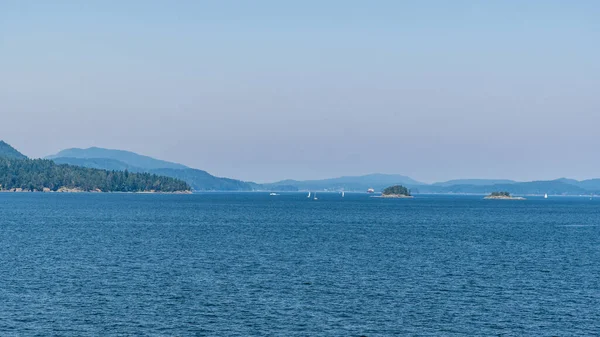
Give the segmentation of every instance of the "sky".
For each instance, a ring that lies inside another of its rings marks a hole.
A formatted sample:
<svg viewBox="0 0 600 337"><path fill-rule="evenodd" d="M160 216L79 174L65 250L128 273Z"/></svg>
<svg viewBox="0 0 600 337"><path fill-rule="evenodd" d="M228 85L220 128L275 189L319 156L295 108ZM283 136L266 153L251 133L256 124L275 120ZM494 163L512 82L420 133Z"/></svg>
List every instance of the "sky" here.
<svg viewBox="0 0 600 337"><path fill-rule="evenodd" d="M206 170L215 175L262 182L284 179L313 179L379 172L401 174L426 182L463 178L503 178L519 180L539 180L566 177L581 179L600 176L600 1L337 1L198 1L74 1L0 0L0 137L30 157L43 157L67 148L92 146L128 150Z"/></svg>

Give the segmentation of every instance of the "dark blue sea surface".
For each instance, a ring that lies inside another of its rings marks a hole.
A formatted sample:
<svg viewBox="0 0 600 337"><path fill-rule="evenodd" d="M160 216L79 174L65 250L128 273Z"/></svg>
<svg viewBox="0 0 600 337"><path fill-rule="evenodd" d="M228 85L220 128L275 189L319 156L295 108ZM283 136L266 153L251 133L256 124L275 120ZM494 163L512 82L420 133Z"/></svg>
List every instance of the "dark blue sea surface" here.
<svg viewBox="0 0 600 337"><path fill-rule="evenodd" d="M561 197L533 198L524 201L484 200L480 197L418 196L413 199L381 199L362 194L319 193L319 200L313 200L298 192L269 197L268 193L215 193L183 195L91 194L0 194L0 336L51 335L82 336L137 335L162 336L303 336L494 335L563 336L600 334L600 200Z"/></svg>

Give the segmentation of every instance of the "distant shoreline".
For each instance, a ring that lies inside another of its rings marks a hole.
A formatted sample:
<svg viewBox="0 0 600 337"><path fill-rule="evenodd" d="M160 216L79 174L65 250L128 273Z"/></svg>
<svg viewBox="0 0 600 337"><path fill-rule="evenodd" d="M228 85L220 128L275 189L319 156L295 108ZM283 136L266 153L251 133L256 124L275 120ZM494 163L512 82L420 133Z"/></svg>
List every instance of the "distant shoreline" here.
<svg viewBox="0 0 600 337"><path fill-rule="evenodd" d="M411 196L396 194L390 194L386 195L382 194L382 195L375 196L371 196L371 197L376 198L380 198L397 199L409 198L408 199L414 198L411 194Z"/></svg>
<svg viewBox="0 0 600 337"><path fill-rule="evenodd" d="M115 191L42 191L37 191L23 190L19 191L5 190L0 190L0 193L69 193L112 194L191 194L232 193L268 193L273 192L289 194L302 193L306 193L309 191L288 191L266 190L244 191L220 190L205 190L183 191L166 192L148 191L129 192ZM450 197L455 196L470 196L474 197L481 196L488 196L488 194L482 193L415 193L416 196L446 196ZM549 198L589 198L600 199L600 195L578 194L548 194ZM345 191L346 194L361 194L366 195L370 193L362 191ZM523 194L523 196L528 197L542 198L545 194ZM326 193L337 194L341 191L321 191L317 190L318 193ZM379 198L383 198L379 195L370 195L370 197ZM403 197L406 198L414 198L414 196L409 197Z"/></svg>
<svg viewBox="0 0 600 337"><path fill-rule="evenodd" d="M0 190L0 193L25 193L48 194L78 194L82 193L97 194L193 194L193 191L175 191L171 192L151 191L138 191L134 192L114 191L91 191L73 190L51 191L41 191L19 190Z"/></svg>

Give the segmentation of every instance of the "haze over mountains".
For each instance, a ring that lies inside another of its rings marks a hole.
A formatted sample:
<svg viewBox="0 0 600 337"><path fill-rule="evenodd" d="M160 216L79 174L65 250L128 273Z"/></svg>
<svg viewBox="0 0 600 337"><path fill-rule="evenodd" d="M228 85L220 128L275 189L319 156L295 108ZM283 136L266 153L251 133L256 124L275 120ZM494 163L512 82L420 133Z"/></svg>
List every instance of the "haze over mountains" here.
<svg viewBox="0 0 600 337"><path fill-rule="evenodd" d="M187 182L195 191L250 191L258 189L256 184L245 182L239 180L216 177L205 171L188 167L181 164L165 161L142 155L128 151L108 149L93 147L85 149L73 148L64 150L54 155L45 157L61 164L66 164L94 168L100 168L108 170L127 170L133 172L144 172L181 179Z"/></svg>
<svg viewBox="0 0 600 337"><path fill-rule="evenodd" d="M30 159L5 142L0 141L0 191L5 192L104 192L189 193L191 189L187 183L179 179L143 172L137 173L119 170L108 170L71 165L61 165L46 159Z"/></svg>
<svg viewBox="0 0 600 337"><path fill-rule="evenodd" d="M443 186L445 187L455 185L469 185L480 186L500 184L512 184L517 182L513 180L503 179L456 179L443 182L436 182L431 185L438 186Z"/></svg>
<svg viewBox="0 0 600 337"><path fill-rule="evenodd" d="M95 147L85 149L73 148L63 150L54 155L47 156L46 159L67 158L87 159L91 160L100 159L106 159L111 161L111 163L105 163L111 165L121 165L128 166L130 171L135 170L147 170L168 168L173 169L185 169L189 168L180 164L161 160L146 156L127 151L107 149Z"/></svg>
<svg viewBox="0 0 600 337"><path fill-rule="evenodd" d="M304 181L290 180L285 180L273 183L262 185L268 189L276 189L283 186L292 187L298 190L326 190L365 191L370 188L380 191L392 185L419 186L426 184L406 176L391 174L370 174L361 176L346 176L342 177L318 180L308 180Z"/></svg>
<svg viewBox="0 0 600 337"><path fill-rule="evenodd" d="M453 185L447 186L425 185L413 187L414 193L453 193L476 194L488 194L495 191L508 191L512 194L528 194L541 195L545 194L560 195L579 195L600 194L600 184L596 185L591 181L577 182L573 184L564 182L562 178L557 180L545 181L519 182L498 184L486 185ZM587 185L587 188L581 187Z"/></svg>
<svg viewBox="0 0 600 337"><path fill-rule="evenodd" d="M328 179L299 181L290 179L271 183L261 184L227 178L217 177L203 170L188 167L181 164L165 161L127 151L106 149L94 147L86 149L68 149L47 157L57 163L111 170L127 170L131 172L146 172L180 179L186 181L195 191L297 191L301 190L322 191L365 191L370 188L380 191L389 186L399 184L411 188L414 193L470 193L485 194L495 191L509 191L514 194L536 194L579 195L600 194L600 179L593 179L581 181L563 178L549 181L520 182L504 179L458 179L430 184L424 183L403 175L391 174L372 174L360 176L347 176Z"/></svg>

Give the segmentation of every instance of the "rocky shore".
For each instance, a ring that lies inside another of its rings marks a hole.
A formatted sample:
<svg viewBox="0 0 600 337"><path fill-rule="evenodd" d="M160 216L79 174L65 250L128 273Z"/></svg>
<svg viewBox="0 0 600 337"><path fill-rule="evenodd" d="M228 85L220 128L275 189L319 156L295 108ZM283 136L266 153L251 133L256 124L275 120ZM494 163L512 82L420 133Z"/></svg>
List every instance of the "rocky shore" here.
<svg viewBox="0 0 600 337"><path fill-rule="evenodd" d="M413 198L413 196L409 196L401 194L383 194L379 196L374 196L372 197L383 198Z"/></svg>
<svg viewBox="0 0 600 337"><path fill-rule="evenodd" d="M490 199L507 200L526 200L526 199L522 197L504 196L487 196L483 198L486 199Z"/></svg>

